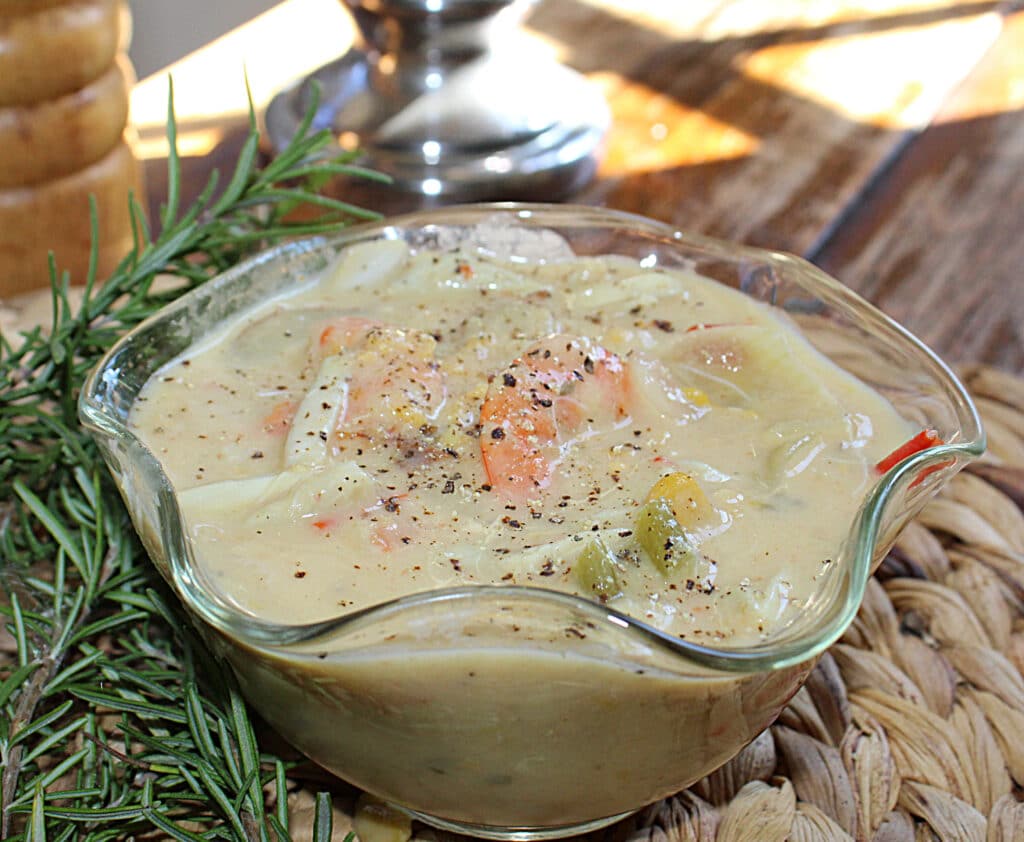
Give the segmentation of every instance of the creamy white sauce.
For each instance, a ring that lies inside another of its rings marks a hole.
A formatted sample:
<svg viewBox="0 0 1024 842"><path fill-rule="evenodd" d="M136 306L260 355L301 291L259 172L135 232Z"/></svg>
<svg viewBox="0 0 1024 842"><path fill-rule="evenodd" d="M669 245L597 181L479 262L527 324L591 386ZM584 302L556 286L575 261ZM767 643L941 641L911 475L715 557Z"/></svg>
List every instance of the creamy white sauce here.
<svg viewBox="0 0 1024 842"><path fill-rule="evenodd" d="M517 264L459 251L412 251L397 241L355 246L319 277L225 325L219 333L162 369L146 386L130 418L132 428L159 458L178 493L197 561L227 597L248 613L272 620L296 623L333 617L410 593L466 584L515 584L563 590L598 600L678 637L717 645L757 642L801 609L827 573L876 474L874 464L914 432L886 401L818 354L770 308L687 271L650 269L616 256ZM654 514L676 521L662 557L641 539L653 489L665 504Z"/></svg>

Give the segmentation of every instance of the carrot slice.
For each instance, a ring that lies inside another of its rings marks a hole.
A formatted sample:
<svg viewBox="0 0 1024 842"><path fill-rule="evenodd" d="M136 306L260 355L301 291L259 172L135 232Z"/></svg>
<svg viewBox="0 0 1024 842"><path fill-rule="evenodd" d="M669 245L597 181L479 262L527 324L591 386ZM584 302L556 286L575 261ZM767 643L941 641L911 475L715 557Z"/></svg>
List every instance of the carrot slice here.
<svg viewBox="0 0 1024 842"><path fill-rule="evenodd" d="M889 470L908 457L918 452L944 443L935 430L925 429L894 450L876 464L876 470L880 473L885 473Z"/></svg>
<svg viewBox="0 0 1024 842"><path fill-rule="evenodd" d="M737 323L728 322L724 323L708 323L700 322L690 325L685 329L685 333L690 333L698 331L706 330L724 327L732 327L737 326Z"/></svg>
<svg viewBox="0 0 1024 842"><path fill-rule="evenodd" d="M584 338L555 335L547 338L515 360L491 382L480 410L481 431L480 440L481 456L489 487L509 499L524 499L549 486L560 444L584 423L586 416L606 414L617 420L626 417L629 386L628 370L618 356Z"/></svg>
<svg viewBox="0 0 1024 842"><path fill-rule="evenodd" d="M381 322L356 316L341 317L326 325L319 334L318 345L320 353L325 356L338 353L343 349L351 347L366 335L371 330L382 326Z"/></svg>
<svg viewBox="0 0 1024 842"><path fill-rule="evenodd" d="M298 402L291 400L285 400L276 404L264 419L264 430L269 433L277 434L281 434L287 431L291 425L292 420L298 407Z"/></svg>
<svg viewBox="0 0 1024 842"><path fill-rule="evenodd" d="M945 443L935 430L926 428L897 448L877 463L875 467L880 474L884 474L908 457L922 451ZM911 484L911 488L918 485L929 475L943 468L951 466L955 460L948 460L922 470Z"/></svg>

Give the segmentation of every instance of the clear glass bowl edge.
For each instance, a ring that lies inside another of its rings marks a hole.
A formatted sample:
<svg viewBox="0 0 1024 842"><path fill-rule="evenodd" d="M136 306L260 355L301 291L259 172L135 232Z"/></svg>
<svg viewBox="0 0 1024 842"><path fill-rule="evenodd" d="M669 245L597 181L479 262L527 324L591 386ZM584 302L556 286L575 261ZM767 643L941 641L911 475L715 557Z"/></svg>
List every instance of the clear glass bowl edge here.
<svg viewBox="0 0 1024 842"><path fill-rule="evenodd" d="M713 671L744 674L792 666L815 658L840 637L855 616L874 565L888 506L927 470L937 471L936 486L983 453L985 438L978 413L965 388L946 365L915 336L809 262L789 254L727 243L713 238L681 232L671 226L631 214L597 208L556 205L498 204L449 207L346 228L336 235L283 244L247 260L200 287L136 327L112 347L86 381L79 398L79 413L83 424L93 433L126 498L139 534L156 525L159 535L142 536L151 555L165 555L153 560L190 611L214 629L258 649L276 650L336 636L395 614L446 599L506 598L520 591L524 599L545 601L580 612L595 622L615 625L618 634L629 632L665 654ZM202 587L193 574L195 568L176 497L155 456L138 441L102 398L102 379L116 376L111 365L129 344L191 305L265 263L362 238L370 231L404 231L418 226L476 224L489 214L509 214L538 227L561 224L626 227L685 246L789 267L806 280L807 289L827 303L856 313L887 341L907 345L945 387L962 429L963 439L917 452L880 478L862 507L853 531L852 561L843 572L846 581L827 611L826 622L794 638L740 649L720 649L674 638L633 618L583 598L544 589L507 586L456 588L410 595L354 613L311 624L283 625L252 618ZM153 494L154 524L138 523L141 516L128 498L123 479L126 467L133 467Z"/></svg>

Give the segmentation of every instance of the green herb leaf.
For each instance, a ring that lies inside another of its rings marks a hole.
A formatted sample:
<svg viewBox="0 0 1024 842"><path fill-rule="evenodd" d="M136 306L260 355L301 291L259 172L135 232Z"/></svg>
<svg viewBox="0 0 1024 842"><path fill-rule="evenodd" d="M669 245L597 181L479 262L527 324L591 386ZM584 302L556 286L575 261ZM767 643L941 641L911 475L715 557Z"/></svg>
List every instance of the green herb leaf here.
<svg viewBox="0 0 1024 842"><path fill-rule="evenodd" d="M128 197L134 247L108 278L97 277L98 208L89 205L94 247L85 279L71 279L50 259L51 311L49 325L28 328L17 336L0 335L0 609L15 645L13 657L0 652L0 838L61 841L81 838L97 842L138 837L153 831L183 841L288 839L287 772L292 762L266 749L236 688L197 639L145 555L94 442L76 421L80 384L113 342L168 303L256 251L288 237L323 233L374 214L317 191L335 176L383 178L356 165L351 153L339 154L329 132L311 132L313 108L290 146L261 169L256 111L250 105L249 132L232 173L212 173L196 201L184 208L172 84L167 110L167 193L154 236L135 196ZM316 838L330 839L330 802L319 797ZM290 211L321 208L322 216L292 220ZM70 279L83 283L78 305L69 291ZM181 279L172 289L153 283L157 277Z"/></svg>

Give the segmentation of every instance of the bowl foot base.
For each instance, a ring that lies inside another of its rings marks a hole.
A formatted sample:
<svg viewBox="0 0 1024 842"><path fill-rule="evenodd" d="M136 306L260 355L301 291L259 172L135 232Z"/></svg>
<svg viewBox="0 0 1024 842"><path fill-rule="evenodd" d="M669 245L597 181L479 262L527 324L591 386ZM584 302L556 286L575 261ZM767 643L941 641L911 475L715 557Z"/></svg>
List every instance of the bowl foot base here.
<svg viewBox="0 0 1024 842"><path fill-rule="evenodd" d="M507 842L531 842L569 837L600 829L615 823L631 815L634 810L581 823L553 826L529 827L509 827L466 823L448 820L400 807L394 807L418 821L438 829L485 839L500 840Z"/></svg>

